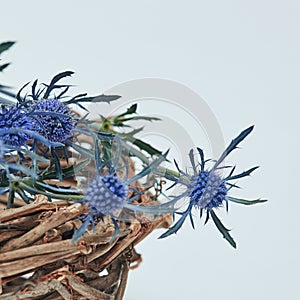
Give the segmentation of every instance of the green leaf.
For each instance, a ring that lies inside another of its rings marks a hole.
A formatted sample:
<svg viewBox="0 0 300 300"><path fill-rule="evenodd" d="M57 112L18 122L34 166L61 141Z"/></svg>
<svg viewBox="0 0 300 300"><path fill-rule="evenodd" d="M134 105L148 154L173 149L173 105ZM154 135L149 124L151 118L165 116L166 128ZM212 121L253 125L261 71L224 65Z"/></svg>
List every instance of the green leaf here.
<svg viewBox="0 0 300 300"><path fill-rule="evenodd" d="M0 54L5 51L9 49L9 48L15 44L15 43L14 41L10 41L8 42L4 42L0 44Z"/></svg>
<svg viewBox="0 0 300 300"><path fill-rule="evenodd" d="M123 122L132 119L130 118L126 118L128 119L122 118L126 115L128 115L136 113L137 105L138 104L133 104L131 107L126 110L127 111L123 113L119 115L118 115L112 119L112 125L115 126L124 126Z"/></svg>
<svg viewBox="0 0 300 300"><path fill-rule="evenodd" d="M159 121L162 119L155 117L140 116L136 116L134 117L126 118L122 119L122 123L123 122L134 120L139 120L154 121Z"/></svg>
<svg viewBox="0 0 300 300"><path fill-rule="evenodd" d="M127 111L117 116L117 118L127 115L136 113L137 108L137 104L133 104L130 108L127 109Z"/></svg>
<svg viewBox="0 0 300 300"><path fill-rule="evenodd" d="M216 215L213 210L209 210L210 214L216 226L225 239L229 242L232 247L236 248L236 244L235 242L229 233L229 231L222 223Z"/></svg>
<svg viewBox="0 0 300 300"><path fill-rule="evenodd" d="M226 195L226 199L229 201L245 205L253 205L255 204L267 202L269 200L264 199L260 200L262 199L249 200L241 199L233 197L227 196Z"/></svg>
<svg viewBox="0 0 300 300"><path fill-rule="evenodd" d="M65 178L69 178L75 176L77 172L78 172L82 169L89 164L90 160L91 159L87 159L79 163L77 163L75 162L72 166L62 169L62 177ZM53 172L45 174L41 177L42 180L49 179L57 179L57 174L56 172Z"/></svg>
<svg viewBox="0 0 300 300"><path fill-rule="evenodd" d="M153 147L149 144L139 139L135 139L132 143L142 150L146 151L146 152L152 156L155 155L161 155L162 153L162 151L160 151Z"/></svg>

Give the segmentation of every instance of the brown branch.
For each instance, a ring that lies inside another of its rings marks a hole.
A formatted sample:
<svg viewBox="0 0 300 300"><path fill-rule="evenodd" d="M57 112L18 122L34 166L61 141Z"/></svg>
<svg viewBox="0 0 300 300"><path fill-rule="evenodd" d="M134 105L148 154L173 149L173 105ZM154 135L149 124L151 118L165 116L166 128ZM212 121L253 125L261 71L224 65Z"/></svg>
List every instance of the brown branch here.
<svg viewBox="0 0 300 300"><path fill-rule="evenodd" d="M54 213L47 219L42 223L20 237L16 239L12 240L7 243L1 248L1 252L5 252L11 250L16 249L30 245L34 242L40 238L49 230L60 225L64 224L64 223L81 215L85 210L85 208L79 204L75 204L68 207L61 209Z"/></svg>
<svg viewBox="0 0 300 300"><path fill-rule="evenodd" d="M103 221L99 220L94 231L91 227L75 244L70 241L75 228L79 228L83 222L77 217L87 212L87 207L83 205L65 201L59 201L51 203L45 201L44 196L37 196L35 202L21 207L0 211L0 281L2 279L4 289L0 299L79 299L83 298L121 300L124 294L130 263L137 263L131 267L138 265L141 260L141 255L134 255L133 245L137 245L140 242L156 228L169 226L171 217L167 215L156 217L150 220L141 214L129 216L127 222L119 222L119 233L115 240L110 241L116 229L110 218L106 217ZM24 280L20 277L30 272L35 272L30 278ZM104 269L108 270L108 275L98 274ZM147 202L151 198L144 196L143 201ZM130 252L130 257L126 256ZM4 285L9 282L9 286Z"/></svg>

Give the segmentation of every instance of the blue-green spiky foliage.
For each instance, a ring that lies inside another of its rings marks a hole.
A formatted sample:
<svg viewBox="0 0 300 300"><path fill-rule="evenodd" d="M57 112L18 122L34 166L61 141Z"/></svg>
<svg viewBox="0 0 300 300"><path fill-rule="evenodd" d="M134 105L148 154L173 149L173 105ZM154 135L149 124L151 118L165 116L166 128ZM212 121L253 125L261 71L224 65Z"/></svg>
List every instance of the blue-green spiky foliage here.
<svg viewBox="0 0 300 300"><path fill-rule="evenodd" d="M226 177L220 175L221 164L229 153L252 131L253 127L249 127L231 142L212 168L207 169L202 149L197 148L201 163L196 167L193 151L190 151L190 159L195 174L190 175L180 170L175 161L179 174L166 171L165 177L176 184L186 186L186 191L166 203L153 206L142 206L131 203L135 198L140 197L140 191L134 190L129 184L151 173L155 173L161 162L166 160L166 153L150 163L148 158L130 146L130 154L141 159L146 165L142 171L131 178L122 179L118 177L116 170L116 162L120 156L113 163L101 155L98 145L105 143L111 144L116 140L126 148L128 142L151 155L160 155L161 152L134 136L140 129L136 129L126 134L122 133L108 133L97 130L90 126L86 116L79 118L70 110L70 105L76 105L85 110L81 103L100 102L108 103L121 97L116 95L102 95L94 97L87 97L85 93L72 98L66 95L70 85L57 84L60 80L73 74L70 70L55 75L49 85L44 84L41 88L37 88L37 80L31 85L31 91L24 96L20 95L27 84L15 95L0 84L0 102L1 106L0 115L0 194L8 193L8 208L13 207L13 200L16 193L27 203L33 200L32 195L41 194L48 196L49 200L54 199L76 200L86 203L89 208L89 212L82 216L83 224L73 235L73 242L83 235L89 224L95 225L97 221L109 215L115 224L115 233L112 240L117 236L118 232L117 220L122 218L119 213L125 210L155 215L170 213L181 215L179 220L160 237L163 238L177 232L188 216L194 228L193 209L200 210L200 219L205 211L206 217L206 222L211 218L225 239L235 248L236 244L226 228L216 215L215 210L225 204L228 209L228 202L233 202L248 205L265 202L259 199L250 201L229 196L229 190L237 186L231 181L250 175L257 167L252 168L234 176L234 167ZM47 183L48 179L57 179L61 180L75 176L78 171L90 164L90 160L96 164L96 176L85 191L73 188L59 186ZM136 113L137 107L135 103L124 113L105 121L113 127L127 126L126 122L132 120L158 120L151 117L131 116ZM62 169L57 151L63 152L68 162L68 147L80 153L85 160ZM94 149L85 149L75 141L79 134L87 135L94 140ZM175 209L175 205L181 198L187 198L189 202L186 210L180 212ZM11 47L15 42L0 43L0 54ZM41 171L38 166L39 162L50 163L50 168ZM0 65L0 71L6 68L9 64ZM134 196L129 199L129 192L132 188ZM157 173L161 176L161 170Z"/></svg>
<svg viewBox="0 0 300 300"><path fill-rule="evenodd" d="M181 212L174 212L180 216L179 220L170 228L166 232L159 237L164 238L178 232L188 216L194 229L194 222L192 213L194 208L200 211L200 219L205 211L206 215L205 224L211 216L217 228L222 234L225 239L236 249L236 243L229 233L229 231L222 223L215 213L215 209L221 207L225 203L227 209L228 211L228 203L232 202L249 205L265 202L267 200L249 200L239 199L228 195L229 190L237 186L231 183L233 181L250 175L257 167L250 168L250 169L241 173L234 175L235 166L227 176L223 177L219 175L221 169L225 169L220 165L224 160L233 150L237 148L238 144L246 138L250 134L253 129L253 125L243 131L234 139L232 141L215 163L211 169L206 169L206 162L204 158L203 149L197 148L200 158L200 162L199 166L196 166L193 150L190 151L189 155L194 174L190 175L180 170L176 162L175 163L179 173L179 177L168 176L166 177L175 182L174 185L179 184L186 186L184 193L172 200L173 204L174 204L183 198L188 198L188 205L185 211Z"/></svg>

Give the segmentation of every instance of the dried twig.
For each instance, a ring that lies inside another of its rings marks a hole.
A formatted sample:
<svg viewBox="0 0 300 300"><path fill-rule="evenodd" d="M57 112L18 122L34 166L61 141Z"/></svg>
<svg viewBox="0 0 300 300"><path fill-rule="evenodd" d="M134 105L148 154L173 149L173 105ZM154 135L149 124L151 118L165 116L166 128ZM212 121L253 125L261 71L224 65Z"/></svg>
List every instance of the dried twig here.
<svg viewBox="0 0 300 300"><path fill-rule="evenodd" d="M156 217L150 222L146 217L139 214L129 222L119 222L120 231L118 236L112 243L110 240L114 233L114 225L108 217L96 225L95 231L91 230L83 235L76 243L72 243L71 239L74 229L80 227L81 223L78 217L88 209L83 205L65 201L48 202L46 196L38 195L35 202L12 209L0 211L0 273L3 289L0 299L92 299L119 300L123 297L130 265L136 266L137 262L141 260L140 256L136 255L133 246L141 241L157 227L169 227L171 220L169 215ZM29 272L34 273L28 278L21 277ZM98 275L106 269L109 275Z"/></svg>

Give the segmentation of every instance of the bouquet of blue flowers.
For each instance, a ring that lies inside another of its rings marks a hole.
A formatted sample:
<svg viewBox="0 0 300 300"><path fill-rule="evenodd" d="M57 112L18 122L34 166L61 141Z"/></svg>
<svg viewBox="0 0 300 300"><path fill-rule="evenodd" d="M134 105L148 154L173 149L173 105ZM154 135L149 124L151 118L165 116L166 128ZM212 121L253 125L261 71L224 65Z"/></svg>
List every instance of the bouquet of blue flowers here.
<svg viewBox="0 0 300 300"><path fill-rule="evenodd" d="M138 105L134 104L118 115L91 118L87 104L103 105L119 99L120 95L106 95L88 96L84 94L69 96L70 85L61 83L74 72L66 71L55 75L49 84L39 84L38 80L25 84L16 95L4 86L0 86L0 273L2 291L1 299L123 299L129 269L137 266L142 258L133 248L156 228L167 229L159 238L164 238L177 232L188 217L194 229L194 211L199 211L200 217L205 216L205 223L211 219L222 236L235 248L236 243L215 212L224 206L227 210L230 202L247 205L265 202L261 199L249 200L236 198L231 195L231 189L238 187L235 181L251 174L257 166L235 175L235 168L223 164L225 158L253 131L253 125L242 131L228 146L216 161L206 160L202 148L190 149L189 155L192 173L185 171L174 161L175 168L168 168L168 151L161 151L135 136L142 128L132 128L129 123L134 120L155 121L153 117L136 115ZM14 42L0 43L0 54L12 46ZM169 193L176 185L181 187L178 194ZM9 64L0 65L1 72ZM223 170L229 170L224 177ZM166 181L170 185L165 188Z"/></svg>

